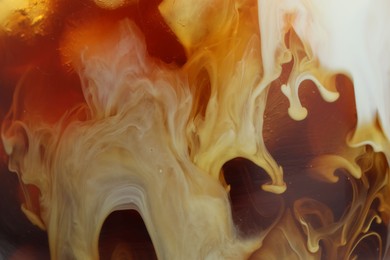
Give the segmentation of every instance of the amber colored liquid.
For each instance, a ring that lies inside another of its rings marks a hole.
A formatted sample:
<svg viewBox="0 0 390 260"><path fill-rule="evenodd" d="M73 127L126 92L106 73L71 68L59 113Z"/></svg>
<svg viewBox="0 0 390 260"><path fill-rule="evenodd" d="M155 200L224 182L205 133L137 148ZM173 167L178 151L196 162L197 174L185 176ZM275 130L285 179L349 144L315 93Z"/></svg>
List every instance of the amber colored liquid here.
<svg viewBox="0 0 390 260"><path fill-rule="evenodd" d="M3 121L12 103L13 92L24 76L23 97L26 103L19 104L20 113L28 113L28 115L37 115L43 120L49 123L57 121L70 107L84 100L78 75L62 62L59 48L64 32L70 28L77 28L78 24L101 17L108 17L112 20L119 20L126 17L134 21L143 32L149 54L164 62L182 65L186 59L184 50L162 18L157 9L158 1L140 1L138 5L133 5L112 11L98 9L93 1L60 1L52 7L56 16L48 22L47 31L40 35L22 35L16 31L0 36L0 121ZM17 175L8 171L7 166L7 160L1 142L0 153L1 157L0 180L0 251L11 259L49 259L49 251L46 233L30 223L20 210L20 205L24 200L19 185ZM120 242L129 245L135 257L146 259L155 258L154 250L146 229L138 213L125 211L113 213L107 220L102 230L100 248L102 259L109 259L116 244ZM35 208L39 209L39 192L33 187L27 186Z"/></svg>
<svg viewBox="0 0 390 260"><path fill-rule="evenodd" d="M352 82L345 77L339 76L336 86L342 97L333 104L323 101L315 87L307 81L301 89L302 104L310 111L307 120L297 122L290 119L287 113L288 105L278 88L272 88L268 96L263 132L266 145L271 154L284 169L284 177L288 187L287 191L281 195L264 192L259 187L269 179L264 171L249 161L242 158L236 158L226 163L223 168L225 181L231 186L230 196L233 219L242 236L251 236L269 227L282 208L292 207L295 201L303 197L310 197L327 205L333 212L336 221L340 219L351 202L352 190L345 174L340 174L340 181L335 184L329 184L312 179L308 174L310 161L319 155L329 153L337 149L340 143L344 143L347 135L356 126L356 116ZM116 20L128 17L137 24L144 35L149 54L165 63L174 63L180 66L186 62L185 51L157 11L158 0L142 1L138 4L111 11L98 9L92 2L72 0L56 5L57 18L53 19L46 34L24 39L17 34L0 37L0 118L2 122L11 105L13 92L20 79L25 77L26 83L24 89L27 102L20 105L20 113L39 116L48 123L54 122L70 107L84 100L78 75L63 63L59 49L64 31L68 30L84 20L104 16ZM46 234L30 224L18 207L24 198L18 190L19 182L16 175L8 171L6 165L6 157L2 151L3 160L0 170L0 250L5 250L10 259L20 259L27 256L31 259L49 259L49 252ZM100 258L109 259L118 243L125 244L136 259L152 259L156 258L152 243L141 217L134 211L113 212L106 220L101 231L99 242ZM381 235L383 244L386 243L386 225L382 224L373 224L372 228ZM34 204L38 209L39 193L30 188ZM371 250L356 248L364 260L365 254L369 255ZM286 65L285 71L275 85L286 79L289 69ZM375 241L368 247L374 250L380 246ZM326 250L321 255L326 259Z"/></svg>

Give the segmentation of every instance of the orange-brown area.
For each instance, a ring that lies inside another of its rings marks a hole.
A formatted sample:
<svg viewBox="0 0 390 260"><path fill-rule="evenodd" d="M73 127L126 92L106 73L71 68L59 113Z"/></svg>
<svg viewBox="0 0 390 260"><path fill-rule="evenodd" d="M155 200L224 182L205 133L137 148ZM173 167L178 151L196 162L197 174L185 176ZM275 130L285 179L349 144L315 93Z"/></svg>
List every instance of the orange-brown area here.
<svg viewBox="0 0 390 260"><path fill-rule="evenodd" d="M305 157L302 152L309 153L313 156L336 152L343 146L348 135L356 127L356 114L353 87L353 85L349 78L343 75L336 76L336 86L337 90L340 94L340 98L336 101L331 103L325 102L321 97L317 89L312 81L304 81L300 88L300 97L303 107L307 108L309 112L307 119L300 121L296 121L290 118L287 112L288 106L285 96L280 91L280 86L288 75L286 67L280 78L272 83L268 96L267 105L265 112L263 134L266 144L276 158L281 159L285 156L291 158L291 154L300 155L297 157ZM294 143L303 145L305 149L297 148L294 151ZM285 147L290 147L291 151L279 151Z"/></svg>
<svg viewBox="0 0 390 260"><path fill-rule="evenodd" d="M90 1L55 1L48 7L52 8L50 17L45 17L50 25L46 27L46 32L33 34L29 37L22 37L13 31L0 31L0 121L4 119L11 106L13 93L18 87L20 94L13 107L17 119L35 119L53 123L72 107L84 101L78 76L70 67L66 60L67 50L77 41L71 37L79 32L86 35L77 35L79 41L90 36L86 30L81 31L83 25L92 23L101 28L100 31L108 32L110 24L127 17L134 21L141 30L145 39L149 54L167 63L183 64L186 59L184 50L162 18L157 8L160 1L156 0L150 1L143 1L114 10L103 10ZM1 145L0 151L1 158L5 160L3 145ZM22 23L13 30L19 31L24 28ZM25 27L29 28L27 23Z"/></svg>
<svg viewBox="0 0 390 260"><path fill-rule="evenodd" d="M287 80L292 64L285 64L282 75L270 85L264 119L263 134L266 146L274 158L284 168L284 179L287 184L286 193L278 195L260 190L261 186L269 181L263 169L243 158L236 158L226 163L223 168L224 178L231 188L230 195L233 219L242 236L253 236L270 227L286 209L291 212L299 233L303 236L306 231L299 225L294 208L300 207L300 198L310 198L326 206L334 222L342 220L358 196L373 200L367 207L375 211L381 210L380 215L384 221L367 227L378 234L361 238L362 243L349 243L344 254L359 255L360 259L367 259L374 256L378 258L384 253L379 250L386 242L386 225L389 221L389 209L379 203L388 199L388 190L379 184L386 178L385 173L388 169L384 156L368 149L367 154L359 159L358 164L363 170L364 178L356 180L345 170L339 169L335 172L339 178L336 184L313 178L312 162L317 156L338 153L347 149L345 143L347 136L356 126L356 113L353 88L353 84L347 76L337 75L335 81L340 97L336 102L328 103L323 100L312 82L304 81L300 89L301 104L308 109L308 118L296 122L287 115L288 103L280 88ZM13 110L13 120L37 120L52 124L72 108L85 102L78 76L68 63L74 60L72 50L80 47L76 45L91 41L98 41L104 38L112 23L126 17L134 21L143 33L149 54L162 62L182 65L187 61L184 50L157 10L158 0L143 0L115 10L103 10L90 1L73 1L60 1L52 7L53 15L49 33L21 38L16 34L2 33L0 40L0 119L2 123L9 109ZM17 181L1 164L0 181L0 212L10 212L2 216L2 224L11 220L16 213L19 219L0 225L12 245L9 255L15 259L23 255L23 250L34 252L36 246L45 248L37 253L37 259L48 257L45 235L32 227L22 216L18 208L20 202L29 203L31 210L39 215L39 191L32 186L23 187L22 199L18 202ZM134 211L113 212L107 219L101 231L99 243L100 257L107 260L115 253L140 259L151 259L156 258L150 238L141 217ZM211 91L206 73L199 81L199 89L194 90L195 113L203 114ZM8 226L18 225L23 222L23 228L31 231L27 239L19 242L15 237L24 230L6 230ZM319 242L322 247L321 256L325 259L333 257L331 239ZM305 217L315 228L325 225L317 212L309 212ZM263 244L277 243L278 235L272 232ZM70 116L83 121L85 110ZM362 229L363 224L357 221L351 228ZM262 257L263 251L253 252L253 258ZM358 241L357 235L351 232L349 239ZM15 91L19 92L17 100L11 100ZM37 236L42 245L33 244ZM2 151L2 160L7 158ZM13 198L6 203L4 198ZM91 35L91 27L96 29Z"/></svg>
<svg viewBox="0 0 390 260"><path fill-rule="evenodd" d="M77 35L78 39L89 36L87 30L82 31L82 25L94 23L108 32L110 24L127 17L134 21L141 30L145 39L149 54L166 63L173 63L179 65L183 65L186 59L183 49L157 10L158 0L140 1L135 5L131 5L115 10L103 10L95 5L92 1L54 1L50 6L51 17L46 17L44 31L40 30L35 34L28 29L29 24L21 22L14 26L13 31L0 31L0 121L5 125L6 115L10 109L14 112L12 120L39 121L52 124L58 121L64 114L69 113L69 109L84 103L84 99L78 74L67 63L64 53L74 42L71 36L78 32L87 34ZM27 256L33 259L48 259L49 255L46 235L30 224L20 210L20 203L26 203L31 211L39 215L39 191L32 185L17 186L17 176L5 170L7 158L0 140L0 192L0 210L2 218L0 225L0 240L4 239L9 242L9 253L5 254L12 259L20 259ZM115 220L123 223L138 223L133 225L137 230L141 220L131 214L126 214L118 219L113 212ZM124 235L124 240L129 237L132 239L143 233L147 235L146 230L139 229L136 233ZM83 112L75 115L71 115L70 119L84 120ZM112 250L106 247L102 252L103 259L107 259L104 250ZM115 236L122 231L122 226L117 228ZM7 248L7 245L0 244L0 249ZM19 239L18 236L24 236L26 239ZM126 217L130 222L123 222ZM153 248L146 253L154 252ZM27 29L29 35L24 34ZM19 98L13 100L14 95ZM18 17L23 11L18 12ZM23 228L13 229L18 226Z"/></svg>

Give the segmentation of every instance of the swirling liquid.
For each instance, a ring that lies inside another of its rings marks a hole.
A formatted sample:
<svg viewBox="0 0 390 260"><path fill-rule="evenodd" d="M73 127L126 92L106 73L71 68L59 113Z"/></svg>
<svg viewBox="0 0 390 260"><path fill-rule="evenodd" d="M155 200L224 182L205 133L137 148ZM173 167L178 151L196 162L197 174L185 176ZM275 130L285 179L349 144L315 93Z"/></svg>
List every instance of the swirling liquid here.
<svg viewBox="0 0 390 260"><path fill-rule="evenodd" d="M0 254L6 258L17 259L23 257L62 259L130 259L134 258L191 259L384 259L390 258L388 231L390 209L389 204L390 109L388 104L390 77L390 34L387 28L390 6L385 0L370 4L369 0L319 1L220 0L108 1L35 1L0 1L0 87L3 159L1 207L3 218L0 227Z"/></svg>

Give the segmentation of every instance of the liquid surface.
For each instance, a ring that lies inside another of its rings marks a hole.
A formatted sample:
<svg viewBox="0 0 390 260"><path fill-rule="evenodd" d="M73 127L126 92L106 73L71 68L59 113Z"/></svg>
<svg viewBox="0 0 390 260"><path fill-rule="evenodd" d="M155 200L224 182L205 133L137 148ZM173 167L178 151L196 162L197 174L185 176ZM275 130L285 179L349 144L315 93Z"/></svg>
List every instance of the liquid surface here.
<svg viewBox="0 0 390 260"><path fill-rule="evenodd" d="M121 259L125 258L194 259L383 259L390 258L388 232L390 208L389 204L390 112L388 105L390 78L390 34L384 25L388 24L390 5L384 0L370 5L368 0L318 1L217 0L212 2L202 0L124 1L32 1L0 1L0 118L2 122L1 187L0 256L14 260L27 255L35 259Z"/></svg>

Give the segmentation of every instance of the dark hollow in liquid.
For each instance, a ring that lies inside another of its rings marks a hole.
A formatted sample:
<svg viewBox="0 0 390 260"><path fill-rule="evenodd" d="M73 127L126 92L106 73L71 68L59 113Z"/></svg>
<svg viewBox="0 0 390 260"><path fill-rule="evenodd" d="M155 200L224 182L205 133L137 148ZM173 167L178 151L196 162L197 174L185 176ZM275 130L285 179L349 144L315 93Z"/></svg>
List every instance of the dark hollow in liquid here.
<svg viewBox="0 0 390 260"><path fill-rule="evenodd" d="M99 249L100 259L110 259L114 251L116 246L120 244L123 247L125 247L131 256L131 259L157 259L157 257L151 240L141 216L136 210L123 210L111 213L105 221L100 233L99 242Z"/></svg>

